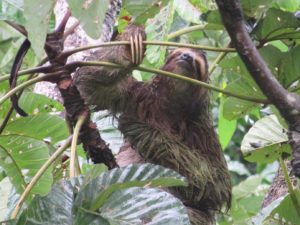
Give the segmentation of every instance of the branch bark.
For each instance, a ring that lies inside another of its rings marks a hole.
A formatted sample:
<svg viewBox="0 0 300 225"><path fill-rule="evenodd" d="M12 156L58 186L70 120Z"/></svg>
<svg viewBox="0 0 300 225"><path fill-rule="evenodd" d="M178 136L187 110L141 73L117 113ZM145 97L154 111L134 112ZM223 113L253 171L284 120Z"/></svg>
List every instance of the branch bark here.
<svg viewBox="0 0 300 225"><path fill-rule="evenodd" d="M108 146L105 142L101 137L99 133L96 125L90 119L90 112L88 106L84 102L80 95L79 91L77 89L73 84L71 75L69 71L64 69L66 62L67 58L63 59L57 57L62 53L64 47L63 42L64 36L63 32L65 27L63 24L59 26L61 30L57 29L53 34L49 34L46 41L45 48L48 58L52 66L57 70L61 72L60 76L50 80L58 85L57 86L61 94L66 112L67 121L69 121L74 127L80 115L85 114L87 115L87 117L83 125L82 124L80 139L82 143L85 150L94 163L104 163L110 169L114 168L118 166L112 153ZM66 23L66 16L62 21L62 23Z"/></svg>
<svg viewBox="0 0 300 225"><path fill-rule="evenodd" d="M294 174L298 177L300 177L300 96L289 92L280 84L265 63L251 39L246 29L241 8L240 1L236 0L216 0L225 27L232 41L232 43L249 71L251 75L267 98L274 104L288 124L290 132L290 141L293 151L292 167Z"/></svg>

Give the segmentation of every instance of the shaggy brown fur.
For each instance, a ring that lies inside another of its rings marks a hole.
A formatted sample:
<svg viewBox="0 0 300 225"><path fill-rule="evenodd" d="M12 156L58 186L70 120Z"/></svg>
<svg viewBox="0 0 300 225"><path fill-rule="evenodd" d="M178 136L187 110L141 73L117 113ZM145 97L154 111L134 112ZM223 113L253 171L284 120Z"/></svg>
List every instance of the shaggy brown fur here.
<svg viewBox="0 0 300 225"><path fill-rule="evenodd" d="M231 184L227 166L214 130L209 109L209 94L207 90L192 84L162 76L156 75L152 81L147 83L139 82L130 76L131 67L129 46L115 46L117 47L104 48L97 51L92 60L108 61L123 64L127 69L113 69L102 67L85 67L78 70L75 76L75 84L88 104L94 106L96 110L110 109L114 114L119 113L119 128L130 144L141 156L145 161L164 166L177 171L188 179L189 187L173 188L169 191L182 200L188 209L192 224L214 224L214 213L220 210L224 203L230 208L231 194ZM204 53L198 50L180 48L171 53L162 69L203 81L208 82L207 62ZM142 28L132 25L118 38L122 40L129 40L130 35L144 32Z"/></svg>

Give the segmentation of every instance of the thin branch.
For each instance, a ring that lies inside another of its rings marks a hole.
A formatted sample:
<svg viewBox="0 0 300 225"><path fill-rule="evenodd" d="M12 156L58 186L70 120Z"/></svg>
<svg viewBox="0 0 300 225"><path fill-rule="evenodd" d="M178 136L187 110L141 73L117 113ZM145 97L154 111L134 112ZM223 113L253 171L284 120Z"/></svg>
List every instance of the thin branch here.
<svg viewBox="0 0 300 225"><path fill-rule="evenodd" d="M184 28L169 34L167 37L168 40L182 35L185 34L195 31L204 29L207 26L205 25L194 25L196 26L192 26Z"/></svg>
<svg viewBox="0 0 300 225"><path fill-rule="evenodd" d="M148 45L156 45L167 46L182 47L199 49L208 51L223 52L235 52L235 48L220 48L208 46L190 44L173 42L153 41L143 41L143 44ZM90 45L69 50L63 52L59 57L60 58L69 56L78 52L96 48L103 47L107 47L117 45L130 45L130 41L115 41L111 42L107 42L95 45Z"/></svg>
<svg viewBox="0 0 300 225"><path fill-rule="evenodd" d="M213 72L221 61L222 61L227 54L227 52L222 52L220 53L219 53L217 57L210 66L208 70L208 73L210 74L214 73Z"/></svg>
<svg viewBox="0 0 300 225"><path fill-rule="evenodd" d="M233 93L231 92L217 87L201 81L184 76L177 74L157 69L150 68L142 66L138 66L133 68L141 71L150 72L166 76L173 78L178 79L201 86L205 88L219 92L224 94L228 96L230 96L249 101L261 104L268 104L269 102L268 100L264 99L255 98L247 95L242 95L237 93ZM86 66L106 66L116 68L123 68L121 65L107 62L103 62L99 61L95 62L92 61L88 62L74 62L66 66L69 66L74 67L81 66L79 67Z"/></svg>
<svg viewBox="0 0 300 225"><path fill-rule="evenodd" d="M14 94L21 90L22 90L31 85L41 81L47 80L49 78L53 77L58 76L58 73L50 73L52 74L47 74L36 77L30 80L26 81L23 83L17 86L13 89L12 89L5 94L5 95L0 98L0 105L1 105L9 98Z"/></svg>
<svg viewBox="0 0 300 225"><path fill-rule="evenodd" d="M61 154L69 147L72 139L70 136L64 143L63 145L58 148L38 171L27 186L26 187L14 209L11 216L11 219L16 219L19 212L24 202L28 196L35 185L41 177L45 172Z"/></svg>
<svg viewBox="0 0 300 225"><path fill-rule="evenodd" d="M62 20L58 26L55 30L55 32L64 32L66 25L71 15L71 11L69 10L67 10Z"/></svg>
<svg viewBox="0 0 300 225"><path fill-rule="evenodd" d="M64 40L70 35L75 32L75 30L80 24L79 20L78 22L77 20L72 26L71 25L69 29L64 32Z"/></svg>
<svg viewBox="0 0 300 225"><path fill-rule="evenodd" d="M77 121L74 129L72 141L71 146L70 164L70 178L72 178L76 176L76 160L77 156L76 152L76 148L78 140L79 133L81 128L87 117L88 116L86 112L85 112L81 115L80 115Z"/></svg>
<svg viewBox="0 0 300 225"><path fill-rule="evenodd" d="M27 32L24 27L15 23L11 21L5 20L5 24L6 23L22 34L25 36L27 36Z"/></svg>
<svg viewBox="0 0 300 225"><path fill-rule="evenodd" d="M279 156L280 167L281 166L284 176L286 184L287 184L288 190L290 194L291 199L296 211L300 222L300 206L296 196L296 194L293 187L292 183L288 174L288 171L285 163L281 156L280 158Z"/></svg>
<svg viewBox="0 0 300 225"><path fill-rule="evenodd" d="M40 66L36 67L23 70L21 70L18 72L18 76L33 74L38 73L48 73L52 71L53 70L53 66ZM10 76L11 75L7 74L0 77L0 82L4 81L9 79Z"/></svg>

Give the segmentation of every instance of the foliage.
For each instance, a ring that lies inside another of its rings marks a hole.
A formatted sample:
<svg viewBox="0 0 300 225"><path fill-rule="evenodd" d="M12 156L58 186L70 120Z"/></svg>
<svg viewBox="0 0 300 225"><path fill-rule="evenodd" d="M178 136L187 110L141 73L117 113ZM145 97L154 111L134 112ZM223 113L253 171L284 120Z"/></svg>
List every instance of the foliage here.
<svg viewBox="0 0 300 225"><path fill-rule="evenodd" d="M67 181L61 181L54 185L50 193L44 197L36 197L23 212L16 224L71 224L106 224L143 224L144 221L150 221L154 224L189 224L186 210L181 202L169 194L153 187L160 187L184 184L184 178L178 174L171 170L149 164L132 165L125 168L112 170L104 173L100 170L96 166L87 173L85 177L80 177ZM60 217L54 216L58 209L60 212ZM150 188L143 188L144 184L149 184ZM144 207L152 205L146 209ZM173 217L174 213L177 217Z"/></svg>
<svg viewBox="0 0 300 225"><path fill-rule="evenodd" d="M49 221L54 224L87 224L100 223L105 224L146 223L151 220L155 224L188 224L187 215L181 202L162 190L154 187L165 187L184 184L184 178L170 170L149 164L132 166L107 172L86 162L81 151L78 158L85 175L66 181L57 181L66 176L68 161L63 162L59 159L47 170L34 187L17 223L24 224L34 221L45 223ZM299 219L289 193L273 202L267 207L261 210L261 205L277 166L273 162L291 153L287 140L286 125L274 107L217 93L212 93L214 118L217 126L220 142L226 154L234 185L232 208L229 213L218 217L218 224L282 224L284 220L296 225ZM24 119L13 113L0 137L0 221L8 219L17 199L28 183L53 152L69 135L65 121L60 115L64 108L59 102L37 94L29 89L23 93L19 103L31 116ZM176 0L172 1L142 0L123 0L122 15L130 16L135 22L145 24L148 40L168 41L172 40L181 43L190 43L218 48L228 46L230 40L223 26L215 4L210 0ZM299 42L300 34L299 30L300 22L297 10L300 10L300 0L241 0L242 5L250 34L271 71L285 88L296 93L300 91ZM5 19L25 27L32 46L25 58L22 69L35 67L44 54L43 47L46 37L46 33L54 30L55 20L53 9L55 1L51 0L36 1L28 0L2 0L0 4L0 98L9 90L5 74L9 73L15 55L24 37L4 22ZM266 99L236 53L207 52L211 75L211 83L228 91L262 99ZM87 34L93 38L99 37L109 1L68 1L73 15L79 20ZM123 138L116 128L111 125L112 118L98 114L92 115L103 135L117 153ZM144 62L145 66L157 68L161 66L168 50L166 46L148 45ZM11 104L7 101L0 105L0 125L4 121ZM142 80L149 80L150 74L136 70L135 75ZM299 204L300 198L299 188L295 188L295 195ZM190 30L195 24L203 26L196 30ZM120 31L122 24L122 16L118 21ZM26 80L25 76L19 79L20 84ZM179 35L180 30L186 31ZM44 207L48 210L45 214Z"/></svg>

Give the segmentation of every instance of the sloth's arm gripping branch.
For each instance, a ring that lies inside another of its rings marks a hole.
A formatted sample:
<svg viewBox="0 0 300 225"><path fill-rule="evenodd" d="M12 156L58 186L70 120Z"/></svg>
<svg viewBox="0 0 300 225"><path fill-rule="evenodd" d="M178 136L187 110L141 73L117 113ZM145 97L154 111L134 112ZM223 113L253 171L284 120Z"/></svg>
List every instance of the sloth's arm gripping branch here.
<svg viewBox="0 0 300 225"><path fill-rule="evenodd" d="M114 46L107 48L102 48L94 52L94 54L87 60L100 61L105 61L120 64L127 69L119 68L110 68L102 66L98 67L88 66L80 68L76 73L74 77L74 83L77 87L81 95L88 105L95 106L96 110L110 109L116 113L124 108L127 102L129 88L135 80L129 76L133 67L141 62L144 54L145 49L142 44L142 42L145 38L144 28L135 25L131 25L116 39L129 41L132 42L130 46L126 45Z"/></svg>

